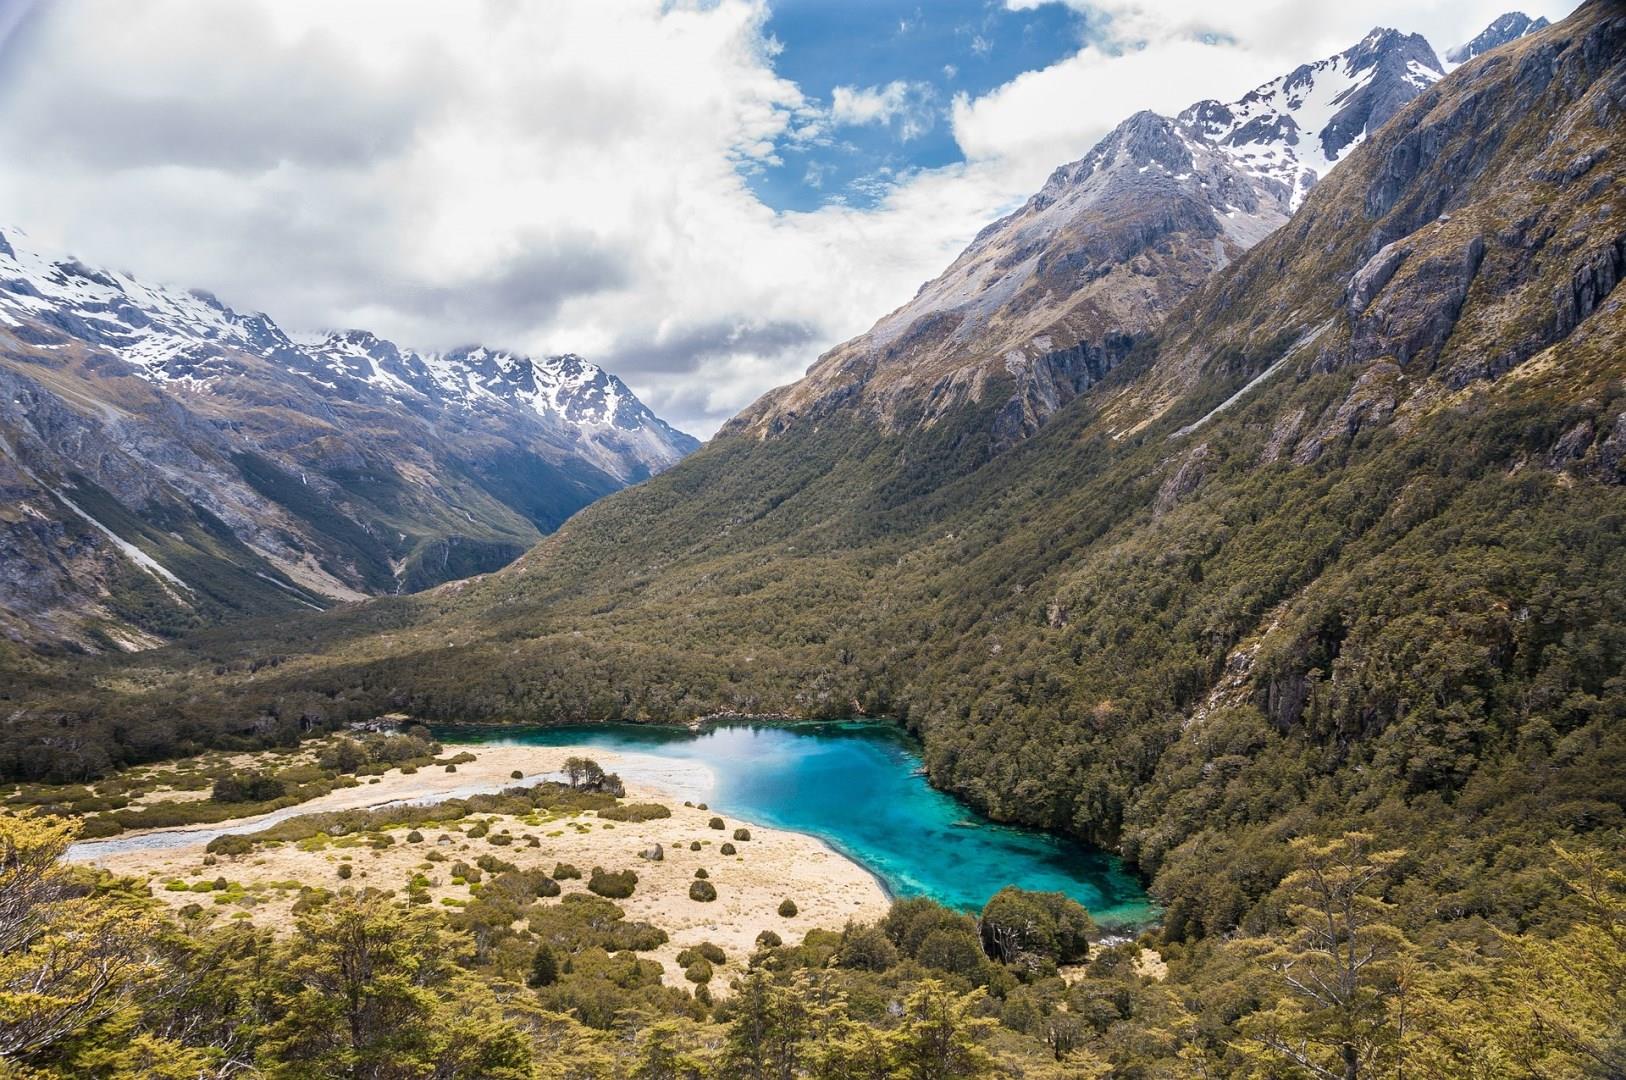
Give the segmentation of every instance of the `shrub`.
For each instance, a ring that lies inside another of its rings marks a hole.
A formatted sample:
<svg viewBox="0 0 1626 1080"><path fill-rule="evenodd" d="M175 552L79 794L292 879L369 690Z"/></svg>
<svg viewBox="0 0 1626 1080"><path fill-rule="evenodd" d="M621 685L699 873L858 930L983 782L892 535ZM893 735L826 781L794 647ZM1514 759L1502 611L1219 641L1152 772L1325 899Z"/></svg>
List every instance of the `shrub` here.
<svg viewBox="0 0 1626 1080"><path fill-rule="evenodd" d="M726 826L723 818L716 816L709 818L708 825L709 827L716 830L723 830Z"/></svg>
<svg viewBox="0 0 1626 1080"><path fill-rule="evenodd" d="M716 966L726 964L726 955L720 947L708 941L681 951L677 957L677 962L681 965L686 966L696 958L703 958Z"/></svg>
<svg viewBox="0 0 1626 1080"><path fill-rule="evenodd" d="M719 849L720 854L727 856L731 856L736 854L737 850L731 842L724 842Z"/></svg>
<svg viewBox="0 0 1626 1080"><path fill-rule="evenodd" d="M697 852L702 850L702 845L700 841L696 840L691 842L690 847L691 851Z"/></svg>
<svg viewBox="0 0 1626 1080"><path fill-rule="evenodd" d="M417 830L411 830L406 837L407 842L416 844L422 842L424 838L422 833Z"/></svg>
<svg viewBox="0 0 1626 1080"><path fill-rule="evenodd" d="M228 855L233 857L247 854L253 850L254 844L248 837L237 834L225 834L212 839L205 848L208 853Z"/></svg>
<svg viewBox="0 0 1626 1080"><path fill-rule="evenodd" d="M652 820L670 818L672 813L667 806L654 803L626 803L598 810L598 817L609 820L627 822L642 822Z"/></svg>
<svg viewBox="0 0 1626 1080"><path fill-rule="evenodd" d="M513 840L511 834L505 832L490 835L488 839L488 843L499 846L507 846L512 844Z"/></svg>
<svg viewBox="0 0 1626 1080"><path fill-rule="evenodd" d="M580 879L582 875L580 870L572 864L557 862L551 876L557 880Z"/></svg>
<svg viewBox="0 0 1626 1080"><path fill-rule="evenodd" d="M778 907L778 913L781 917L790 918L797 916L799 910L797 904L792 900L788 898L782 901Z"/></svg>
<svg viewBox="0 0 1626 1080"><path fill-rule="evenodd" d="M708 872L704 867L696 869L694 876L697 879L705 880L710 876Z"/></svg>
<svg viewBox="0 0 1626 1080"><path fill-rule="evenodd" d="M523 770L516 769L511 771L510 776L513 779L523 779L524 775Z"/></svg>
<svg viewBox="0 0 1626 1080"><path fill-rule="evenodd" d="M444 768L445 773L455 773L458 771L456 764L447 764Z"/></svg>
<svg viewBox="0 0 1626 1080"><path fill-rule="evenodd" d="M744 842L752 840L750 832L747 828L736 828L732 834L734 840Z"/></svg>
<svg viewBox="0 0 1626 1080"><path fill-rule="evenodd" d="M490 828L486 822L481 821L476 823L467 830L466 834L469 838L476 839L483 838L489 834Z"/></svg>
<svg viewBox="0 0 1626 1080"><path fill-rule="evenodd" d="M688 981L698 984L704 984L709 982L713 975L713 967L704 957L697 958L690 964L685 967L684 975Z"/></svg>
<svg viewBox="0 0 1626 1080"><path fill-rule="evenodd" d="M689 897L693 900L703 902L715 901L717 894L715 887L707 880L696 880L691 883L689 890Z"/></svg>
<svg viewBox="0 0 1626 1080"><path fill-rule="evenodd" d="M246 774L224 776L215 781L211 794L211 801L225 803L265 802L282 798L287 794L286 785L280 780L266 773L244 773Z"/></svg>
<svg viewBox="0 0 1626 1080"><path fill-rule="evenodd" d="M637 873L629 869L617 872L609 872L600 867L594 867L587 883L588 890L597 895L613 899L625 898L631 896L638 881Z"/></svg>
<svg viewBox="0 0 1626 1080"><path fill-rule="evenodd" d="M477 857L476 864L479 868L487 873L496 874L507 872L514 872L518 870L517 866L488 853Z"/></svg>
<svg viewBox="0 0 1626 1080"><path fill-rule="evenodd" d="M479 883L483 876L481 870L471 866L460 860L453 863L450 872L453 877L461 879L467 883Z"/></svg>
<svg viewBox="0 0 1626 1080"><path fill-rule="evenodd" d="M757 936L755 940L758 948L779 948L783 943L781 937L772 930L763 930Z"/></svg>
<svg viewBox="0 0 1626 1080"><path fill-rule="evenodd" d="M351 864L347 863L341 863L337 869L337 876L342 880L347 880L351 878L353 874L353 868Z"/></svg>

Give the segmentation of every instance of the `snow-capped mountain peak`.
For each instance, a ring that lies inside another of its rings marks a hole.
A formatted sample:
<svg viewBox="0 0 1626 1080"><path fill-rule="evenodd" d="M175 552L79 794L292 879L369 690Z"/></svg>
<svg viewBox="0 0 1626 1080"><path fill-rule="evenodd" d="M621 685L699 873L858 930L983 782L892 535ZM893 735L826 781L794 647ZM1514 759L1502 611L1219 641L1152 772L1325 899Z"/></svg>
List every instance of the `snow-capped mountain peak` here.
<svg viewBox="0 0 1626 1080"><path fill-rule="evenodd" d="M125 274L92 267L72 258L58 259L34 250L19 228L0 232L0 323L26 335L42 336L29 327L41 325L114 352L150 382L195 393L212 393L222 381L253 372L275 380L296 379L322 394L394 403L429 417L450 409L466 414L516 409L575 447L598 467L625 481L667 468L699 444L659 419L620 379L587 360L571 354L536 358L474 344L439 354L405 349L362 328L296 341L264 313L240 314L204 290L179 291L151 285Z"/></svg>
<svg viewBox="0 0 1626 1080"><path fill-rule="evenodd" d="M1443 66L1425 38L1380 26L1346 51L1300 67L1257 88L1230 104L1207 99L1188 108L1177 118L1190 134L1223 150L1246 175L1283 185L1294 209L1308 191L1347 151L1379 127L1422 90L1443 76Z"/></svg>

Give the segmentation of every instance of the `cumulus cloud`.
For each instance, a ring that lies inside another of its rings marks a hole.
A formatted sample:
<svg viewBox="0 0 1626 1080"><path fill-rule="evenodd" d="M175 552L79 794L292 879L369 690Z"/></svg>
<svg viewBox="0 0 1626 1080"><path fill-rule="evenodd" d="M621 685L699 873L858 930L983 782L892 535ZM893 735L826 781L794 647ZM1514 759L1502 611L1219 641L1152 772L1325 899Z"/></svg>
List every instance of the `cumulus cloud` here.
<svg viewBox="0 0 1626 1080"><path fill-rule="evenodd" d="M865 328L945 266L982 225L1023 200L1057 164L1079 157L1109 128L1138 108L1176 109L1199 97L1232 96L1296 63L1349 45L1376 21L1426 31L1440 50L1477 32L1507 0L1373 0L1359 12L1273 0L1216 5L1189 0L1075 0L1107 34L1062 62L951 106L951 120L965 163L874 177L884 196L863 210L833 203L810 213L773 213L741 178L789 144L827 142L841 124L921 124L922 90L904 82L846 87L826 110L774 70L778 45L764 31L768 0L470 0L459 5L388 0L56 0L26 17L0 57L0 212L43 244L179 286L209 287L237 309L263 309L295 332L359 325L420 348L479 342L537 352L574 350L604 362L673 422L704 436L761 392L796 377L822 350Z"/></svg>
<svg viewBox="0 0 1626 1080"><path fill-rule="evenodd" d="M906 141L920 136L930 130L935 117L935 91L928 83L895 80L885 85L862 88L838 86L833 89L830 113L835 124L859 125L872 124L896 124L901 138Z"/></svg>

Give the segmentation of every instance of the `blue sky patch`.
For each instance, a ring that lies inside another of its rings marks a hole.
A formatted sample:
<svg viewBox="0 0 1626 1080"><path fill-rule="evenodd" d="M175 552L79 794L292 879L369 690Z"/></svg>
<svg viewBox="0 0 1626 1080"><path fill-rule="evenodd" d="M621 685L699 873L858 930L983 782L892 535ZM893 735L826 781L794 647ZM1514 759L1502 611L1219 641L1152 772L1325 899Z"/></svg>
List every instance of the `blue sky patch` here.
<svg viewBox="0 0 1626 1080"><path fill-rule="evenodd" d="M811 210L834 201L861 208L874 205L901 177L963 160L951 130L950 110L956 94L981 95L1027 71L1041 69L1078 51L1090 29L1083 17L1063 4L1044 4L1028 11L1010 11L998 0L779 0L772 8L766 31L782 48L773 61L779 74L796 82L819 113L799 117L776 146L776 162L752 162L744 176L762 202L777 210Z"/></svg>

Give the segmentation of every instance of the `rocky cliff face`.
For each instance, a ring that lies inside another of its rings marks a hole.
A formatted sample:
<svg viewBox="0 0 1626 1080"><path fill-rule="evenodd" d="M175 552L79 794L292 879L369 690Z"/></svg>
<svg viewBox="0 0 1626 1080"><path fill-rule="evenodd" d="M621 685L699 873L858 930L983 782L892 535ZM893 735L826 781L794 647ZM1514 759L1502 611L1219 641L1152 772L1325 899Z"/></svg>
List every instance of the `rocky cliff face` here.
<svg viewBox="0 0 1626 1080"><path fill-rule="evenodd" d="M1021 209L986 228L945 272L865 334L823 355L801 382L768 394L727 428L767 437L838 410L858 409L891 431L931 425L953 410L998 395L992 437L1001 446L1032 435L1052 413L1097 381L1202 282L1283 224L1320 176L1442 74L1442 65L1424 38L1379 28L1348 50L1275 79L1234 102L1203 101L1172 118L1144 112L1128 119L1077 162L1061 167Z"/></svg>
<svg viewBox="0 0 1626 1080"><path fill-rule="evenodd" d="M654 416L616 377L574 355L536 359L480 348L420 355L358 330L297 342L266 316L238 314L207 293L165 290L123 275L40 254L14 229L0 240L0 486L7 496L0 517L0 630L13 638L135 648L233 615L280 612L383 592L409 591L506 563L588 501L668 467L698 444Z"/></svg>

